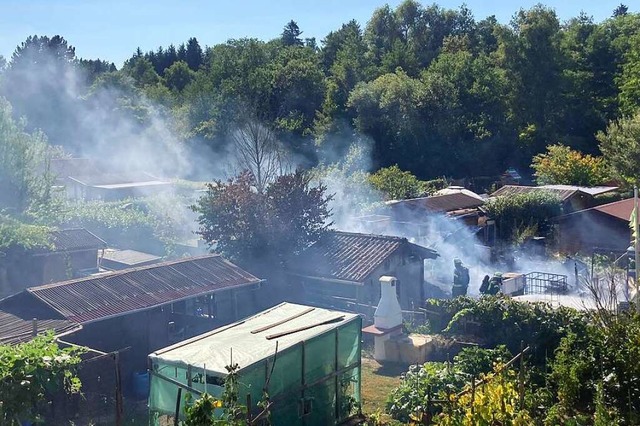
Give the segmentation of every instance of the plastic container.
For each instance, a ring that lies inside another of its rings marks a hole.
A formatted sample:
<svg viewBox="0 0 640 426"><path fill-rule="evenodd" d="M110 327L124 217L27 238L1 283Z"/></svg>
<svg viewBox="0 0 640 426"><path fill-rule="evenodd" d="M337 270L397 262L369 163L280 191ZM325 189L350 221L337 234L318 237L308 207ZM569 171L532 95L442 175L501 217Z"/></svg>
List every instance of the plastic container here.
<svg viewBox="0 0 640 426"><path fill-rule="evenodd" d="M135 397L140 399L144 399L148 398L149 390L149 374L147 370L142 372L135 372L133 375L133 390Z"/></svg>

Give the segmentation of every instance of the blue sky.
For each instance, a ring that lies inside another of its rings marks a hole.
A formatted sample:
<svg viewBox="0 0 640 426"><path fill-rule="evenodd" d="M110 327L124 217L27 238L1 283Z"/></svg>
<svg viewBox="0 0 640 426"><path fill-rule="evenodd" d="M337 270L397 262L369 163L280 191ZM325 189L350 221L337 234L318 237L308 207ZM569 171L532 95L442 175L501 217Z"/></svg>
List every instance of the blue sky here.
<svg viewBox="0 0 640 426"><path fill-rule="evenodd" d="M319 41L330 31L351 19L356 19L364 26L375 8L387 3L395 7L401 0L382 1L374 0L274 0L225 0L112 0L108 1L86 0L2 0L0 12L0 53L8 59L16 46L29 35L63 35L76 49L76 55L85 58L100 58L115 62L118 67L140 46L144 51L185 41L195 35L203 46L219 43L231 38L254 37L267 40L278 36L286 22L294 18L303 32L303 37L316 37ZM562 20L577 16L582 10L599 21L608 18L621 0L547 0L544 4L554 8ZM519 8L529 8L540 1L466 0L477 20L495 14L499 21L506 23ZM443 0L437 3L446 8L458 8L462 1ZM637 12L637 7L631 6L630 11Z"/></svg>

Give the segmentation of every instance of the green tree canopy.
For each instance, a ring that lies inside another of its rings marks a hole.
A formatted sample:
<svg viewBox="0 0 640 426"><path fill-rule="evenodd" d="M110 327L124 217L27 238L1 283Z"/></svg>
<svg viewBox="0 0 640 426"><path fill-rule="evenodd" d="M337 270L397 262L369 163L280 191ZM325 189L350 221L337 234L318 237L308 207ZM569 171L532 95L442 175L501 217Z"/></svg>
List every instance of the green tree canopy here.
<svg viewBox="0 0 640 426"><path fill-rule="evenodd" d="M49 165L52 154L52 150L47 143L44 135L40 132L28 133L25 128L25 123L21 121L17 122L12 118L12 108L6 100L0 98L0 188L0 209L4 208L19 213L23 213L31 207L51 203L51 188L54 178L49 171Z"/></svg>
<svg viewBox="0 0 640 426"><path fill-rule="evenodd" d="M163 78L170 89L175 91L180 92L194 79L194 73L185 61L177 61L165 70Z"/></svg>
<svg viewBox="0 0 640 426"><path fill-rule="evenodd" d="M536 182L541 185L550 184L558 184L588 186L603 185L608 179L608 174L606 166L602 157L594 157L590 155L585 155L561 144L547 146L547 152L534 156L531 167L535 170Z"/></svg>
<svg viewBox="0 0 640 426"><path fill-rule="evenodd" d="M397 164L389 167L380 169L369 177L370 182L376 190L380 191L388 200L399 200L424 196L426 188L423 182L419 181L414 175L407 171L402 171Z"/></svg>
<svg viewBox="0 0 640 426"><path fill-rule="evenodd" d="M207 192L193 207L194 211L199 214L200 229L198 233L217 251L247 267L255 266L256 262L282 262L319 239L330 226L331 213L328 206L331 197L325 194L326 189L323 185L313 186L308 173L299 170L293 173L280 176L266 188L265 193L259 193L255 188L255 183L250 173L245 172L227 182L218 181L209 185Z"/></svg>
<svg viewBox="0 0 640 426"><path fill-rule="evenodd" d="M282 44L285 46L303 46L303 42L300 36L302 32L295 21L291 20L285 26L282 33L281 38Z"/></svg>
<svg viewBox="0 0 640 426"><path fill-rule="evenodd" d="M625 117L610 123L607 127L606 131L598 133L596 137L600 144L600 149L615 176L629 183L640 184L640 113L630 117Z"/></svg>

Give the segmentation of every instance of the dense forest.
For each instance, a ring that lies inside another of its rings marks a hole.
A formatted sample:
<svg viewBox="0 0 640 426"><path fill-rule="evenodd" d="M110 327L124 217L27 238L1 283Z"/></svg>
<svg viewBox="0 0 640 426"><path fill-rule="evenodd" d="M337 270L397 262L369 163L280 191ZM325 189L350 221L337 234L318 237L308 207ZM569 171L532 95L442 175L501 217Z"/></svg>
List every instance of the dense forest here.
<svg viewBox="0 0 640 426"><path fill-rule="evenodd" d="M14 117L25 117L27 131L42 130L52 145L60 145L68 155L100 155L121 143L123 119L129 135L143 134L163 123L161 130L201 157L218 158L227 150L233 132L244 123L258 122L272 130L300 165L310 166L340 158L355 139L371 143L372 170L395 164L422 179L498 175L511 165L528 173L532 158L551 144L562 144L589 155L601 155L596 133L605 130L610 122L635 114L640 104L640 16L621 4L608 19L597 23L585 13L561 23L553 9L540 5L516 12L508 25L498 22L494 16L477 21L466 6L451 10L407 0L394 9L386 5L375 10L366 25L351 20L319 40L303 38L304 30L293 20L285 25L280 38L272 40L239 39L204 48L197 39L147 52L137 49L119 70L107 60L78 58L71 43L60 36L31 36L18 46L4 67L0 91L12 106Z"/></svg>

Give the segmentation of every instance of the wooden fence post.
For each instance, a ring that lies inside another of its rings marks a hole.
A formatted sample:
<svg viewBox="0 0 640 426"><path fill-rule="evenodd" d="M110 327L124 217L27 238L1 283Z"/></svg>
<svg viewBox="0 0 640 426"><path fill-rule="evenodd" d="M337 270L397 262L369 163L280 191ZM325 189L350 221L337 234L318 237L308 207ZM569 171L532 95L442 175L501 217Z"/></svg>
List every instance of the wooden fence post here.
<svg viewBox="0 0 640 426"><path fill-rule="evenodd" d="M472 376L471 393L471 403L470 408L472 417L474 414L474 405L476 386L476 380L475 375Z"/></svg>
<svg viewBox="0 0 640 426"><path fill-rule="evenodd" d="M520 361L519 382L519 400L520 410L524 410L525 387L525 370L524 359L524 341L521 341Z"/></svg>
<svg viewBox="0 0 640 426"><path fill-rule="evenodd" d="M183 388L179 387L176 402L175 414L174 421L174 426L178 426L179 424L180 405L182 393L182 389Z"/></svg>
<svg viewBox="0 0 640 426"><path fill-rule="evenodd" d="M121 426L123 418L123 409L122 386L120 363L119 352L115 352L114 356L115 366L116 392L116 426Z"/></svg>

